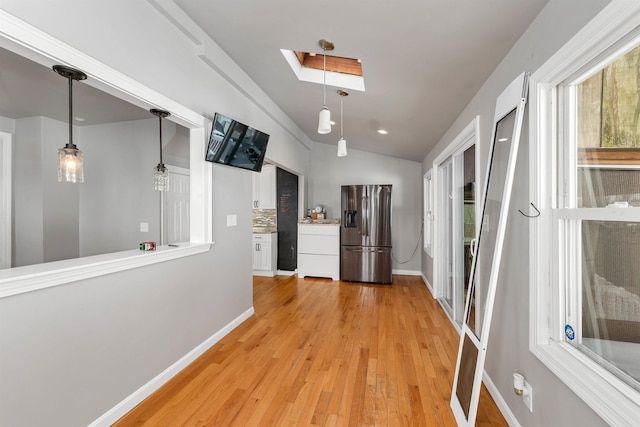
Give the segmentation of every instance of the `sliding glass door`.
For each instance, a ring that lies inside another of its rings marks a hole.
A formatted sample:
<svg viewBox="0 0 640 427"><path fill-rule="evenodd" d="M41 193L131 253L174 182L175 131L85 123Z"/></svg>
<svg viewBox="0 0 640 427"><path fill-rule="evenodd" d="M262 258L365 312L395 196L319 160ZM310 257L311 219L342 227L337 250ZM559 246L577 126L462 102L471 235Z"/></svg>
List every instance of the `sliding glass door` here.
<svg viewBox="0 0 640 427"><path fill-rule="evenodd" d="M475 236L475 145L471 144L445 160L438 166L438 209L439 249L437 253L440 283L437 283L438 295L446 311L457 324L461 325L465 304L466 290L472 262L472 242Z"/></svg>

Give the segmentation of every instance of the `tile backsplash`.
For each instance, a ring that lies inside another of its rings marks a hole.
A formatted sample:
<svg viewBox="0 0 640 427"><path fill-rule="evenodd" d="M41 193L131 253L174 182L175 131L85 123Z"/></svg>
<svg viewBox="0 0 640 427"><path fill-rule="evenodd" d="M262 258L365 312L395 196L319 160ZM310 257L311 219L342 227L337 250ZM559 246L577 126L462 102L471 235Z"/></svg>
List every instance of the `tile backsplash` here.
<svg viewBox="0 0 640 427"><path fill-rule="evenodd" d="M253 229L254 233L269 233L277 231L276 209L253 209Z"/></svg>

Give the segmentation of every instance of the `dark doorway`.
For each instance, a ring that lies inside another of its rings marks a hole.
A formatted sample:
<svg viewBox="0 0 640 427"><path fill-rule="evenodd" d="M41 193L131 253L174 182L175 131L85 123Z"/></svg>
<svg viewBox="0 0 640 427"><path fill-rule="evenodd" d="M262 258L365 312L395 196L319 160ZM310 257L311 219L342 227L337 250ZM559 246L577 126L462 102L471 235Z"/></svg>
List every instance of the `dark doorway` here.
<svg viewBox="0 0 640 427"><path fill-rule="evenodd" d="M277 270L295 271L297 267L297 232L298 210L298 176L277 167L276 182L277 206L278 256L277 263Z"/></svg>

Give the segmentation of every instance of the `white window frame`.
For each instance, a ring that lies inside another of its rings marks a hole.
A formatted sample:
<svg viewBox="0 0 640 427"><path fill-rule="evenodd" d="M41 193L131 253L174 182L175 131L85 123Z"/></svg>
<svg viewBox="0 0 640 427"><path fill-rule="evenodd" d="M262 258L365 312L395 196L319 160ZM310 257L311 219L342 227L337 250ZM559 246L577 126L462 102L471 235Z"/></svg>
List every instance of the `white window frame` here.
<svg viewBox="0 0 640 427"><path fill-rule="evenodd" d="M434 220L433 209L433 190L432 169L430 169L424 174L423 181L423 220L424 234L423 247L425 252L431 257L433 257L433 224Z"/></svg>
<svg viewBox="0 0 640 427"><path fill-rule="evenodd" d="M554 271L552 257L559 257L559 251L553 239L553 227L558 223L560 215L554 215L553 209L557 207L556 185L562 180L557 174L557 166L554 154L558 149L559 137L564 131L561 122L557 119L562 110L562 99L558 99L558 86L581 70L602 68L613 57L621 55L611 51L611 47L618 44L637 29L640 15L640 3L621 0L613 0L608 6L530 77L530 195L542 214L530 224L530 351L578 396L610 425L636 425L640 417L640 393L622 381L564 340L565 307L567 303L566 288L561 286L559 271ZM629 208L612 214L628 216L635 221L640 217L639 208Z"/></svg>
<svg viewBox="0 0 640 427"><path fill-rule="evenodd" d="M190 130L190 242L178 247L161 246L156 251L141 253L138 249L0 270L0 298L6 297L121 271L207 252L212 244L212 208L211 193L212 165L204 160L211 120L151 89L4 11L0 10L0 47L4 48L50 68L54 64L71 65L86 72L90 77L85 83L144 109L161 108L172 112L170 119Z"/></svg>

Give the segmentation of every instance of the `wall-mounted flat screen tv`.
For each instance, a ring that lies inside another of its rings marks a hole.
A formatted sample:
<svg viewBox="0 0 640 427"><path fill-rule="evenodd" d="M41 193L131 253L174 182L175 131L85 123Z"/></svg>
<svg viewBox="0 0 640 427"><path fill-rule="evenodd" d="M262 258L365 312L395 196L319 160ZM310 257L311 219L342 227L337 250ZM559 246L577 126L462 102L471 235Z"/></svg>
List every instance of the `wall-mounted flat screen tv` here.
<svg viewBox="0 0 640 427"><path fill-rule="evenodd" d="M205 159L207 161L251 170L260 173L268 145L269 135L244 124L216 112Z"/></svg>

